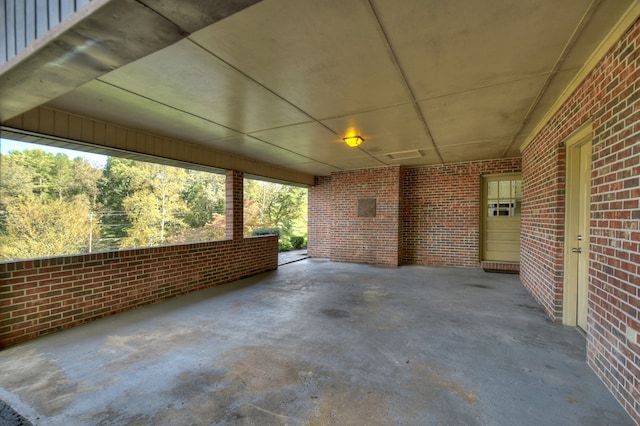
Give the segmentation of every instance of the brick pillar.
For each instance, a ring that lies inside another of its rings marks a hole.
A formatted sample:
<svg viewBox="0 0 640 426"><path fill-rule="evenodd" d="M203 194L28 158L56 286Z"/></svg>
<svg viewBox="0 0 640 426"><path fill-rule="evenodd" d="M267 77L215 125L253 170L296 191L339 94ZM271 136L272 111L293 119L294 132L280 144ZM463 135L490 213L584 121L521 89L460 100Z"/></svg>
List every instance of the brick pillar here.
<svg viewBox="0 0 640 426"><path fill-rule="evenodd" d="M238 240L243 239L243 171L228 170L226 173L226 239Z"/></svg>

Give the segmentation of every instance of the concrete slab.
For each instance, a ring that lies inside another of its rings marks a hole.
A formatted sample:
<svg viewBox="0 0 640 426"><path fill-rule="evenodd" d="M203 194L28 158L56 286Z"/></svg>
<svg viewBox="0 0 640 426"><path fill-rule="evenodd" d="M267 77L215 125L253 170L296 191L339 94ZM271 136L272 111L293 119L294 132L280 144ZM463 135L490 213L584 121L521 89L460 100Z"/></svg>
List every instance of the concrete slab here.
<svg viewBox="0 0 640 426"><path fill-rule="evenodd" d="M455 424L478 425L625 425L633 422L585 364L585 339L574 329L551 323L519 283L517 275L489 274L480 270L410 266L394 269L308 259L282 266L276 271L115 316L6 349L0 353L0 397L36 425L181 425L382 424L425 425Z"/></svg>

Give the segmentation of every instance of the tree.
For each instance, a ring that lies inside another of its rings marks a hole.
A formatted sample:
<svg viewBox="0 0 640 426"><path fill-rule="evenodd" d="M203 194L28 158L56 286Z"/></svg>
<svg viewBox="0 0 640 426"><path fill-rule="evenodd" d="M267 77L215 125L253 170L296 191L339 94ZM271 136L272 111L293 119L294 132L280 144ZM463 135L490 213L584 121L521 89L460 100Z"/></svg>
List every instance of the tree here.
<svg viewBox="0 0 640 426"><path fill-rule="evenodd" d="M135 166L136 161L128 159L112 157L108 157L102 176L97 183L97 203L100 207L100 220L102 225L101 232L103 239L101 245L109 249L117 249L122 238L126 237L128 228L132 225L126 212L125 214L123 203L126 197L130 195L131 190L130 188L131 180L129 169Z"/></svg>
<svg viewBox="0 0 640 426"><path fill-rule="evenodd" d="M307 214L306 210L307 196L307 190L303 188L276 183L253 180L245 180L245 233L250 234L255 228L279 228L281 239L289 239L296 232L306 233L306 224Z"/></svg>
<svg viewBox="0 0 640 426"><path fill-rule="evenodd" d="M188 209L184 217L184 221L188 224L190 228L199 228L215 221L216 216L224 213L226 197L225 180L225 175L189 170L188 173L187 187L182 193L182 198L186 202Z"/></svg>
<svg viewBox="0 0 640 426"><path fill-rule="evenodd" d="M51 182L55 174L54 155L46 152L40 149L25 150L21 153L17 152L11 152L10 155L22 155L24 163L32 172L32 177L31 186L33 194L38 196L42 201L51 198L50 190Z"/></svg>
<svg viewBox="0 0 640 426"><path fill-rule="evenodd" d="M171 243L183 243L203 241L221 240L225 238L226 234L226 219L225 215L214 213L211 222L205 224L201 227L184 229L181 233L169 239Z"/></svg>
<svg viewBox="0 0 640 426"><path fill-rule="evenodd" d="M7 232L7 209L9 205L12 205L14 200L32 195L32 190L33 172L24 161L24 157L13 152L7 155L0 155L0 233L3 234Z"/></svg>
<svg viewBox="0 0 640 426"><path fill-rule="evenodd" d="M40 149L13 151L6 155L2 155L0 161L0 216L1 222L0 229L5 233L9 205L14 205L22 200L34 196L38 197L43 203L56 199L70 202L81 195L91 202L90 207L95 208L97 196L97 182L102 174L101 170L92 166L84 159L79 157L71 161L66 154L54 154L47 153Z"/></svg>
<svg viewBox="0 0 640 426"><path fill-rule="evenodd" d="M97 231L90 226L88 201L82 197L78 197L72 201L58 200L45 201L32 195L14 200L7 208L7 226L6 233L0 239L0 259L7 260L61 255L87 252L88 237Z"/></svg>
<svg viewBox="0 0 640 426"><path fill-rule="evenodd" d="M270 201L268 211L270 221L283 231L285 235L291 236L295 222L305 216L306 218L306 211L302 208L305 203L306 197L306 189L287 185L276 185L272 198Z"/></svg>
<svg viewBox="0 0 640 426"><path fill-rule="evenodd" d="M188 176L185 170L158 164L135 162L135 167L130 167L127 171L129 178L129 195L122 201L122 205L128 216L131 226L127 230L127 236L121 241L121 247L136 247L162 244L166 242L168 238L178 234L186 225L182 219L188 207L180 195Z"/></svg>
<svg viewBox="0 0 640 426"><path fill-rule="evenodd" d="M99 207L98 202L99 189L98 184L103 175L102 169L94 167L86 159L79 157L72 159L71 170L71 174L72 178L67 187L66 192L71 198L85 193L93 211Z"/></svg>
<svg viewBox="0 0 640 426"><path fill-rule="evenodd" d="M108 158L103 177L98 185L99 193L98 200L104 207L101 215L106 238L121 240L120 248L224 238L225 230L224 211L225 197L225 179L223 175L183 169L119 158Z"/></svg>
<svg viewBox="0 0 640 426"><path fill-rule="evenodd" d="M66 154L56 154L53 158L49 158L50 166L49 175L44 177L48 186L47 191L51 197L56 197L61 200L65 198L69 193L69 189L74 180L74 177L72 163Z"/></svg>
<svg viewBox="0 0 640 426"><path fill-rule="evenodd" d="M40 149L15 151L2 156L2 179L0 186L4 197L14 197L33 194L44 200L55 199L65 199L70 200L81 194L88 194L90 200L97 196L97 182L102 174L101 170L90 165L85 159L78 157L72 160L65 154L55 154L47 153Z"/></svg>
<svg viewBox="0 0 640 426"><path fill-rule="evenodd" d="M29 195L33 193L33 187L32 183L34 179L34 174L33 170L25 160L25 157L19 152L12 152L6 155L0 154L0 189L1 201L5 202L7 200Z"/></svg>

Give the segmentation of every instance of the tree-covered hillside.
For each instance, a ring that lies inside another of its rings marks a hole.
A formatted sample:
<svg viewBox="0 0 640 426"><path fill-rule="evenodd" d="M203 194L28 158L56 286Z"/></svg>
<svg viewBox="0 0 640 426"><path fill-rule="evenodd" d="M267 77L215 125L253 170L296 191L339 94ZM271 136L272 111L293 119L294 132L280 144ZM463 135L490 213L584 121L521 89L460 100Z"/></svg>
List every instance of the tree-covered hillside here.
<svg viewBox="0 0 640 426"><path fill-rule="evenodd" d="M225 237L225 176L221 175L114 157L109 157L104 168L95 167L82 157L72 158L64 154L52 154L39 149L25 149L0 156L0 261L111 250L126 248L221 239ZM277 228L281 236L281 247L287 249L292 235L306 236L306 189L263 181L245 180L245 235L252 235L258 228Z"/></svg>

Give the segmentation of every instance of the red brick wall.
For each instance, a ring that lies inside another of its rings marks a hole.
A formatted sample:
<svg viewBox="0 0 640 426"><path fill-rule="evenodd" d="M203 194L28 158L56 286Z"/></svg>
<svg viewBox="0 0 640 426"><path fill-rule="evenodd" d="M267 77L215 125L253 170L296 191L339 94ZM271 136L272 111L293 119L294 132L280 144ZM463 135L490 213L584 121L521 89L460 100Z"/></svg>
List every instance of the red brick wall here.
<svg viewBox="0 0 640 426"><path fill-rule="evenodd" d="M403 200L401 228L403 245L401 264L439 265L469 267L479 267L479 259L481 175L520 171L520 159L497 160L446 165L415 167L404 169L402 179Z"/></svg>
<svg viewBox="0 0 640 426"><path fill-rule="evenodd" d="M565 199L565 151L561 146L558 138L565 138L569 133L545 139L529 146L523 154L523 191L521 233L521 281L552 319L559 320L562 316L562 296Z"/></svg>
<svg viewBox="0 0 640 426"><path fill-rule="evenodd" d="M0 263L0 348L8 345L82 324L86 322L197 290L225 283L278 268L277 236L266 236L238 240L231 240L120 251L113 252Z"/></svg>
<svg viewBox="0 0 640 426"><path fill-rule="evenodd" d="M318 178L314 187L309 190L309 254L314 257L330 257L331 261L377 264L387 266L398 266L400 174L399 166L384 168L335 173L328 178ZM374 198L376 202L375 217L358 217L358 201L364 198Z"/></svg>
<svg viewBox="0 0 640 426"><path fill-rule="evenodd" d="M553 319L560 319L562 311L562 278L564 226L564 191L565 161L562 141L590 118L593 124L593 149L589 286L587 356L589 364L636 421L640 424L640 346L637 335L640 331L639 311L640 307L640 148L640 27L638 20L588 76L562 107L523 152L523 212L521 278L523 283L542 304Z"/></svg>
<svg viewBox="0 0 640 426"><path fill-rule="evenodd" d="M336 173L328 177L317 178L315 186L309 191L309 254L313 257L328 257L333 260L394 266L401 264L443 265L451 266L479 267L480 186L482 174L520 171L520 159L508 159L439 166L425 166L399 169L395 167ZM373 218L357 217L358 198L377 197L377 216Z"/></svg>
<svg viewBox="0 0 640 426"><path fill-rule="evenodd" d="M308 189L308 253L310 257L331 258L331 246L332 230L334 225L332 212L333 198L332 194L331 177L315 177L315 185Z"/></svg>

